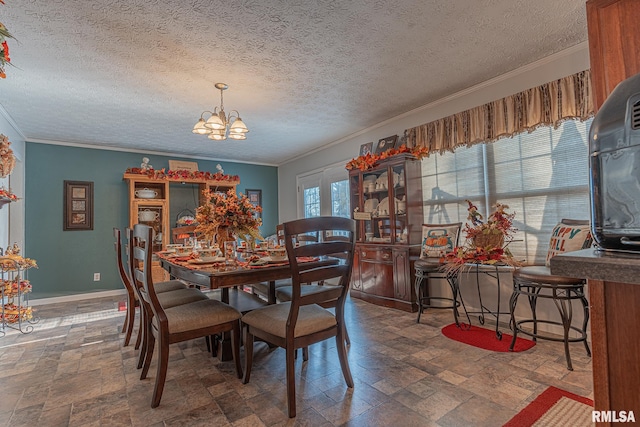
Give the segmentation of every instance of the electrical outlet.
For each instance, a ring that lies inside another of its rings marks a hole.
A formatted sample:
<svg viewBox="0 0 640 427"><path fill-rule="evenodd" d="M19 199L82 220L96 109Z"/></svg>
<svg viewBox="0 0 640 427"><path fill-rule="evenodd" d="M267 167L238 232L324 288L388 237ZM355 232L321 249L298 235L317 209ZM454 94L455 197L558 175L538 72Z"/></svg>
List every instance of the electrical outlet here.
<svg viewBox="0 0 640 427"><path fill-rule="evenodd" d="M94 273L94 281L100 281L100 273Z"/></svg>

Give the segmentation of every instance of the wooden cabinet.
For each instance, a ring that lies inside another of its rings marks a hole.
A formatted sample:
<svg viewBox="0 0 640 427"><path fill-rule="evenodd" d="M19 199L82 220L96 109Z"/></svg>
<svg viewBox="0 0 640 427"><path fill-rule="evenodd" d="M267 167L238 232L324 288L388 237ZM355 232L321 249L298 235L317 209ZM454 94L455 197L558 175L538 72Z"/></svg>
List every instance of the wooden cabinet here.
<svg viewBox="0 0 640 427"><path fill-rule="evenodd" d="M169 200L169 184L168 180L158 180L139 174L130 174L131 176L124 175L128 183L129 201L129 227L133 227L134 224L144 224L153 228L155 233L154 235L153 248L154 252L162 250L169 242L170 237Z"/></svg>
<svg viewBox="0 0 640 427"><path fill-rule="evenodd" d="M353 218L357 220L356 235L356 250L352 280L351 295L373 303L409 311L417 311L415 292L413 284L415 278L413 262L419 257L423 216L421 162L409 154L400 154L380 162L375 167L364 171L356 170L350 171L350 190Z"/></svg>
<svg viewBox="0 0 640 427"><path fill-rule="evenodd" d="M123 178L128 184L129 202L130 206L129 213L129 226L139 223L151 226L155 232L153 247L154 252L162 250L170 243L172 222L170 215L170 194L171 184L189 183L198 185L198 191L200 196L199 204L203 204L203 190L208 189L215 192L226 192L230 190L235 191L240 179L225 180L186 178L188 177L172 178L165 176L158 178L151 177L145 174L125 173Z"/></svg>
<svg viewBox="0 0 640 427"><path fill-rule="evenodd" d="M636 0L589 0L586 4L591 74L594 97L594 106L597 111L610 93L619 82L640 72L640 31L637 24L640 20L640 3Z"/></svg>

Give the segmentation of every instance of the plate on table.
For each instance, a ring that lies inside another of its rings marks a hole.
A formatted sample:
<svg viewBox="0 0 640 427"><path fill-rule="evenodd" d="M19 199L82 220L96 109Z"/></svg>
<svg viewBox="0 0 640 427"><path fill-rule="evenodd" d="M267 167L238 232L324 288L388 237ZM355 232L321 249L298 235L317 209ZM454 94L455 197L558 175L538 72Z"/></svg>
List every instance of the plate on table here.
<svg viewBox="0 0 640 427"><path fill-rule="evenodd" d="M248 265L251 266L263 266L268 264L268 262L266 259L262 258L256 260L250 261Z"/></svg>
<svg viewBox="0 0 640 427"><path fill-rule="evenodd" d="M280 257L266 256L268 257L260 258L264 260L268 263L283 263L288 262L288 257Z"/></svg>
<svg viewBox="0 0 640 427"><path fill-rule="evenodd" d="M224 262L226 258L222 257L205 257L201 258L198 258L189 260L188 263L193 264L207 264L219 262Z"/></svg>

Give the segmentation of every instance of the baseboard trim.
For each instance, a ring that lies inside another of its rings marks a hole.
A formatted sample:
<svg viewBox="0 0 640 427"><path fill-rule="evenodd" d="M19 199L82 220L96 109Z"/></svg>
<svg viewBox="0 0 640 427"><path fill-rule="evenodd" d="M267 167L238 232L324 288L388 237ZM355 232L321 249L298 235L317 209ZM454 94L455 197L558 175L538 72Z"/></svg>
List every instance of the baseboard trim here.
<svg viewBox="0 0 640 427"><path fill-rule="evenodd" d="M57 297L53 297L36 299L30 299L28 303L32 306L46 305L48 304L61 303L106 297L111 297L121 295L126 295L126 291L123 289L118 290L114 290L77 294Z"/></svg>

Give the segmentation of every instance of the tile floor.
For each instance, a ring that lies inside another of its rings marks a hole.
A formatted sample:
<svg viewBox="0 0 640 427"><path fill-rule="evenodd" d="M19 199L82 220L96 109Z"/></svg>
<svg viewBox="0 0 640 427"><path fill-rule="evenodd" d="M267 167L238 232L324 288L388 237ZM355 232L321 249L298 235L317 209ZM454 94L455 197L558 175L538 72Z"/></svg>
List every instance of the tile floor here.
<svg viewBox="0 0 640 427"><path fill-rule="evenodd" d="M232 362L219 362L207 353L204 339L174 345L171 350L168 378L161 404L157 409L150 409L150 402L155 376L155 362L147 379L140 381L133 345L122 347L124 335L120 333L124 312L117 310L122 297L89 300L36 307L40 320L32 333L25 335L9 331L0 341L0 426L226 426L277 426L292 425L319 426L501 426L550 385L592 398L591 359L586 357L582 344L571 345L574 372L566 370L562 344L543 340L525 353L496 353L474 348L445 338L439 330L453 321L450 310L432 310L423 315L420 325L415 323L416 315L372 305L352 298L347 303L348 327L352 343L348 351L355 387L348 390L342 377L333 340L311 346L309 362L298 361L297 399L298 417L290 420L286 415L286 394L283 349L269 351L265 344L257 342L251 382L245 386L234 376Z"/></svg>

